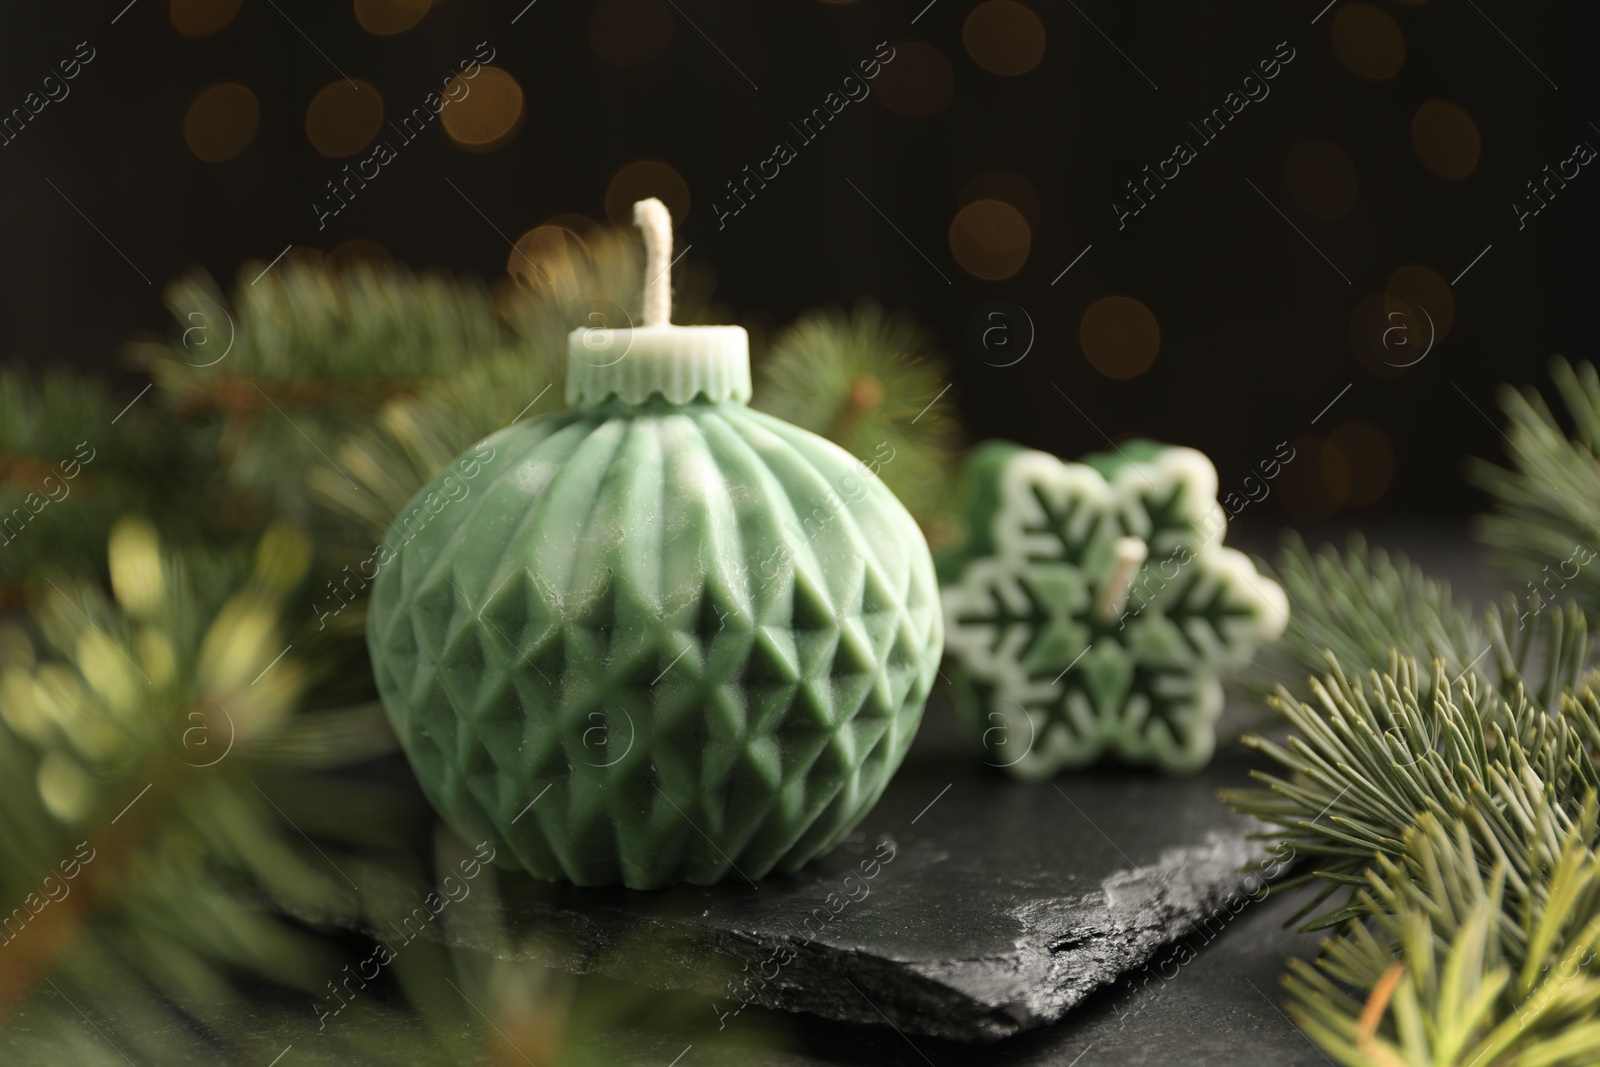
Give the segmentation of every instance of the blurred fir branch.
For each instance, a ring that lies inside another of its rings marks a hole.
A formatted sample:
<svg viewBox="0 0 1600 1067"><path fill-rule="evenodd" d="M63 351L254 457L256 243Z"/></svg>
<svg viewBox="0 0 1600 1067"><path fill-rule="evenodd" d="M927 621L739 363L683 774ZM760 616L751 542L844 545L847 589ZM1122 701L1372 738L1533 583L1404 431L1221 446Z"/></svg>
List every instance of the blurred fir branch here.
<svg viewBox="0 0 1600 1067"><path fill-rule="evenodd" d="M257 407L260 398L240 397L253 383L271 386L293 400L370 399L373 389L444 377L501 342L502 334L489 292L483 284L434 274L415 274L401 266L356 260L334 267L312 254L311 258L291 256L269 271L258 261L242 266L231 306L205 274L190 274L169 284L165 297L180 333L170 341L135 343L134 353L144 352L160 384L189 408L231 410Z"/></svg>
<svg viewBox="0 0 1600 1067"><path fill-rule="evenodd" d="M500 293L499 306L508 330L505 344L491 355L418 392L386 400L372 416L343 436L333 454L337 470L328 464L308 470L308 484L325 510L355 523L361 535L348 546L357 559L366 559L411 498L436 474L480 440L517 420L563 409L567 334L597 314L607 326L627 322L627 310L640 302L642 255L635 241L621 232L598 230L588 242L554 240L538 242L511 256L523 285Z"/></svg>
<svg viewBox="0 0 1600 1067"><path fill-rule="evenodd" d="M189 420L184 430L206 444L216 471L213 486L223 515L243 530L258 529L277 516L324 535L306 483L310 470L327 465L342 435L361 427L386 400L461 373L510 342L488 289L481 284L358 261L339 267L291 256L268 272L260 262L244 265L230 305L208 276L196 273L170 283L165 296L174 321L170 338L141 340L128 345L129 360L149 372L167 408Z"/></svg>
<svg viewBox="0 0 1600 1067"><path fill-rule="evenodd" d="M1470 673L1509 700L1520 686L1541 707L1555 712L1566 695L1595 678L1587 620L1574 604L1554 605L1538 598L1520 604L1514 596L1486 609L1479 618L1454 600L1448 583L1431 578L1404 556L1369 547L1360 534L1352 534L1343 553L1327 545L1313 553L1297 534L1288 533L1273 569L1290 597L1292 626L1264 659L1257 677L1300 692L1306 679L1323 673L1332 661L1348 672L1385 671L1396 655L1424 663L1438 661L1451 680ZM1419 699L1431 698L1432 674L1416 677Z"/></svg>
<svg viewBox="0 0 1600 1067"><path fill-rule="evenodd" d="M1498 399L1509 420L1505 431L1511 467L1503 468L1479 459L1468 462L1468 478L1488 493L1495 509L1479 521L1479 535L1493 551L1499 568L1526 592L1526 598L1547 602L1559 594L1575 599L1593 619L1600 618L1600 567L1588 566L1600 552L1600 376L1589 362L1575 364L1556 358L1549 369L1572 432L1568 432L1537 390L1502 386Z"/></svg>
<svg viewBox="0 0 1600 1067"><path fill-rule="evenodd" d="M35 636L9 624L0 639L0 913L6 943L0 947L0 1012L27 1011L45 1032L82 1027L72 1003L114 997L128 1025L113 1043L161 1063L180 1055L171 1027L149 1025L173 1012L220 1027L240 1005L227 980L240 970L310 990L332 959L315 938L241 898L241 882L286 906L348 913L354 903L327 869L307 856L254 781L256 744L286 729L306 684L300 663L284 655L278 610L305 573L311 550L302 538L283 527L270 528L236 581L199 589L182 563L164 552L150 523L131 518L116 525L111 540L109 597L94 583L59 575L34 613Z"/></svg>
<svg viewBox="0 0 1600 1067"><path fill-rule="evenodd" d="M859 459L875 466L878 474L918 520L936 548L952 539L957 526L947 514L957 454L964 442L947 389L950 383L949 365L934 351L932 338L905 315L889 315L873 302L862 302L849 315L836 311L809 313L781 332L757 364L754 406L834 441Z"/></svg>
<svg viewBox="0 0 1600 1067"><path fill-rule="evenodd" d="M204 460L181 435L162 431L149 404L132 391L127 398L113 398L101 381L59 371L37 375L10 369L0 371L0 605L21 601L27 579L48 566L73 573L105 576L105 545L112 523L127 510L142 509L161 515L164 533L194 541L204 537L204 518L182 502L185 480L203 469Z"/></svg>
<svg viewBox="0 0 1600 1067"><path fill-rule="evenodd" d="M1352 534L1343 553L1327 545L1314 553L1297 534L1286 533L1273 570L1289 596L1293 623L1266 662L1272 677L1294 689L1308 676L1324 672L1330 654L1349 670L1361 671L1385 668L1394 650L1423 662L1440 659L1452 677L1467 668L1487 642L1469 610L1457 606L1447 583L1432 579L1404 557L1392 557L1383 548L1371 549L1359 534Z"/></svg>

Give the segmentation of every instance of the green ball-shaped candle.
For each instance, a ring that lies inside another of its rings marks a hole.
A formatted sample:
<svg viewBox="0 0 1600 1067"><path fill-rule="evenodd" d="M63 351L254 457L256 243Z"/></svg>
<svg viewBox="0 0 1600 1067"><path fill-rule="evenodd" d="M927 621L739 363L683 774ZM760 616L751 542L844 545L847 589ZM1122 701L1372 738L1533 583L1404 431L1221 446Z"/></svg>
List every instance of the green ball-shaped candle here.
<svg viewBox="0 0 1600 1067"><path fill-rule="evenodd" d="M369 603L368 642L382 701L427 796L454 830L540 878L644 889L682 880L702 884L793 870L835 846L869 811L903 758L919 723L942 646L942 615L930 552L913 518L863 464L823 438L751 409L747 338L743 328L669 325L670 220L657 200L636 206L647 247L644 327L575 331L569 340L568 411L519 422L487 438L425 487L390 528Z"/></svg>

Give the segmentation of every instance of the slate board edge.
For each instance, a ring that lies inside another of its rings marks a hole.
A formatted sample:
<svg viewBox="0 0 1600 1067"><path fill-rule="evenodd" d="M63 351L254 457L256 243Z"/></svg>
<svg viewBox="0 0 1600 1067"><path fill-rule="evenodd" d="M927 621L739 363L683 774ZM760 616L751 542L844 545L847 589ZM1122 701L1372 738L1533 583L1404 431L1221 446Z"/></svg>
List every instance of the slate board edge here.
<svg viewBox="0 0 1600 1067"><path fill-rule="evenodd" d="M825 942L739 929L711 931L701 924L609 907L606 924L563 908L548 908L546 926L560 931L556 937L502 936L498 929L473 929L475 923L428 924L422 936L445 944L474 948L502 958L532 961L577 974L592 973L665 991L691 991L705 996L707 1017L735 1027L741 999L730 994L730 978L759 974L777 951L793 951L793 958L771 978L746 987L746 1004L844 1022L893 1027L907 1033L969 1043L990 1043L1059 1021L1080 1001L1190 933L1208 916L1224 914L1223 902L1242 893L1251 870L1258 870L1268 851L1258 840L1212 834L1205 845L1171 849L1152 865L1118 871L1103 880L1100 893L1035 901L1011 913L1034 935L1017 938L1010 952L976 961L951 959L945 975L939 962L895 959ZM354 925L379 940L417 890L398 879L384 888L367 882L371 901L387 897L402 909L375 908ZM972 967L955 968L955 963L994 962L974 983ZM476 916L497 923L503 915ZM1131 890L1134 900L1116 901Z"/></svg>

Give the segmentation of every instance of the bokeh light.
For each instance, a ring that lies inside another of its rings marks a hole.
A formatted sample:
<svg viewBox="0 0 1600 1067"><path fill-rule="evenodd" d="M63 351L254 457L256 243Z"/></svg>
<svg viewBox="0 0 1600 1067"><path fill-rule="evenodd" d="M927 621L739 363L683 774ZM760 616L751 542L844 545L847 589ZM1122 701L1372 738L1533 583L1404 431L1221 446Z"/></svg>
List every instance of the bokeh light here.
<svg viewBox="0 0 1600 1067"><path fill-rule="evenodd" d="M1432 322L1432 332L1424 332L1423 341L1431 337L1435 343L1443 340L1449 333L1454 321L1455 303L1451 287L1437 272L1426 266L1413 264L1400 267L1391 275L1385 294L1416 309L1426 309L1424 330L1427 331L1427 323Z"/></svg>
<svg viewBox="0 0 1600 1067"><path fill-rule="evenodd" d="M588 28L590 47L601 60L614 66L627 67L642 65L660 56L671 43L675 26L672 12L662 0L600 0L592 12Z"/></svg>
<svg viewBox="0 0 1600 1067"><path fill-rule="evenodd" d="M353 0L354 14L360 25L369 32L384 36L402 33L417 25L429 12L432 0Z"/></svg>
<svg viewBox="0 0 1600 1067"><path fill-rule="evenodd" d="M1098 300L1085 311L1080 324L1079 337L1084 356L1096 370L1110 378L1121 380L1133 378L1145 372L1157 357L1160 345L1160 326L1153 312L1141 301L1124 295L1109 295Z"/></svg>
<svg viewBox="0 0 1600 1067"><path fill-rule="evenodd" d="M1379 378L1394 378L1420 365L1432 355L1439 336L1438 315L1453 317L1453 306L1440 303L1433 288L1421 275L1407 272L1392 291L1368 295L1358 302L1350 315L1349 336L1352 353L1364 368ZM1397 294L1407 292L1409 297Z"/></svg>
<svg viewBox="0 0 1600 1067"><path fill-rule="evenodd" d="M1393 78L1404 64L1406 48L1404 34L1395 19L1383 9L1368 3L1353 3L1340 8L1334 17L1331 33L1334 50L1340 61L1351 73L1368 80L1383 81Z"/></svg>
<svg viewBox="0 0 1600 1067"><path fill-rule="evenodd" d="M1367 507L1381 499L1392 484L1395 468L1394 450L1387 434L1377 425L1362 419L1351 419L1340 424L1329 436L1322 460L1323 477L1331 496L1336 488L1344 488L1338 497L1350 507Z"/></svg>
<svg viewBox="0 0 1600 1067"><path fill-rule="evenodd" d="M1039 226L1041 217L1041 205L1039 195L1027 178L1013 171L1003 170L987 170L975 175L964 184L958 202L964 205L980 199L998 200L1009 204L1021 213L1030 229L1035 229Z"/></svg>
<svg viewBox="0 0 1600 1067"><path fill-rule="evenodd" d="M1347 456L1329 440L1322 442L1317 465L1317 473L1325 499L1337 509L1342 508L1349 503L1354 472Z"/></svg>
<svg viewBox="0 0 1600 1067"><path fill-rule="evenodd" d="M229 24L240 10L241 0L169 0L169 18L174 28L180 35L191 38L199 38L218 32Z"/></svg>
<svg viewBox="0 0 1600 1067"><path fill-rule="evenodd" d="M1294 519L1304 522L1319 521L1333 516L1348 498L1350 473L1346 458L1320 437L1302 436L1292 440L1293 459L1283 467L1273 485L1284 508Z"/></svg>
<svg viewBox="0 0 1600 1067"><path fill-rule="evenodd" d="M979 67L991 73L1004 76L1015 76L1027 73L1039 65L1045 50L1045 28L1031 9L1013 0L984 0L969 14L963 26L962 36L967 52Z"/></svg>
<svg viewBox="0 0 1600 1067"><path fill-rule="evenodd" d="M979 199L961 208L951 223L948 235L949 247L957 263L970 274L983 280L998 281L1013 277L1025 264L1031 248L1031 231L1022 214L1011 204L996 199Z"/></svg>
<svg viewBox="0 0 1600 1067"><path fill-rule="evenodd" d="M1481 139L1477 125L1472 116L1458 105L1444 100L1431 100L1421 105L1414 114L1411 129L1412 146L1419 160L1434 176L1450 180L1463 180L1475 170L1481 155Z"/></svg>
<svg viewBox="0 0 1600 1067"><path fill-rule="evenodd" d="M1292 198L1302 210L1323 221L1333 221L1347 214L1355 204L1360 188L1359 176L1353 161L1343 149L1328 140L1309 138L1300 140L1290 150L1285 159L1285 181Z"/></svg>
<svg viewBox="0 0 1600 1067"><path fill-rule="evenodd" d="M554 290L556 296L573 300L578 296L581 279L585 277L589 260L589 249L580 234L565 226L546 223L527 231L517 239L507 259L506 272L528 288L538 291Z"/></svg>
<svg viewBox="0 0 1600 1067"><path fill-rule="evenodd" d="M450 79L445 91L446 102L439 119L450 137L459 147L474 151L487 151L498 147L510 139L520 125L524 107L523 89L511 74L497 66L480 66L475 77L468 79L458 75Z"/></svg>
<svg viewBox="0 0 1600 1067"><path fill-rule="evenodd" d="M884 107L896 115L909 118L923 118L932 116L945 108L953 97L954 79L952 66L942 52L931 44L919 41L902 41L894 44L893 60L882 66L876 81L876 92Z"/></svg>
<svg viewBox="0 0 1600 1067"><path fill-rule="evenodd" d="M259 123L259 107L254 93L247 87L237 83L222 83L204 90L190 104L184 119L184 137L186 145L197 158L208 163L219 163L235 158L247 148L255 137Z"/></svg>
<svg viewBox="0 0 1600 1067"><path fill-rule="evenodd" d="M680 223L687 217L691 201L689 187L678 171L668 164L655 160L638 160L625 165L616 172L608 183L604 200L607 217L612 224L621 227L633 227L633 206L637 201L656 196L666 205L675 222Z"/></svg>
<svg viewBox="0 0 1600 1067"><path fill-rule="evenodd" d="M375 87L364 81L351 82L342 78L330 83L317 93L307 108L305 123L307 137L319 153L329 158L342 158L356 154L370 144L382 124L384 113L383 98Z"/></svg>

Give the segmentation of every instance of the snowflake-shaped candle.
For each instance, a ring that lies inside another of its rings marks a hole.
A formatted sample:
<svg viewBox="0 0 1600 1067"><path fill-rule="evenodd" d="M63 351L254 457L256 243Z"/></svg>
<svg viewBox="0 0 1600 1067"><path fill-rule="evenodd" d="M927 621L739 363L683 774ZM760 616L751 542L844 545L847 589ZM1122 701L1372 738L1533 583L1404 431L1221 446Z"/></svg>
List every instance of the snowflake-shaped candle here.
<svg viewBox="0 0 1600 1067"><path fill-rule="evenodd" d="M1245 554L1222 546L1226 519L1216 500L1218 478L1212 463L1199 451L1138 440L1076 463L1000 441L975 448L966 471L970 536L960 552L942 561L947 653L959 666L961 701L996 763L1020 778L1040 779L1110 754L1131 763L1152 763L1176 773L1197 770L1212 756L1224 676L1248 664L1260 644L1278 638L1287 623L1287 598L1279 585L1259 573Z"/></svg>

